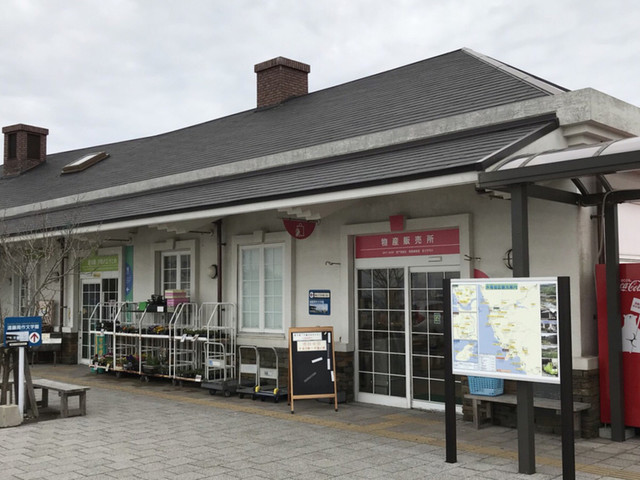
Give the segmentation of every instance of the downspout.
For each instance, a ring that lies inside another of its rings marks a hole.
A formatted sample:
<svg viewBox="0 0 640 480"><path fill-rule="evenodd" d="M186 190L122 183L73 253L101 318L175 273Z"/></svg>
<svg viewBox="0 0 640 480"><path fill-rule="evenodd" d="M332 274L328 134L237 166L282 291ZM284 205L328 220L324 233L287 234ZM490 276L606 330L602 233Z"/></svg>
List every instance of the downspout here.
<svg viewBox="0 0 640 480"><path fill-rule="evenodd" d="M61 237L60 241L61 253L63 254L61 260L60 274L59 278L60 284L59 312L59 332L62 332L63 319L64 315L65 291L65 285L66 269L65 260L66 258L64 254L65 250L65 239Z"/></svg>
<svg viewBox="0 0 640 480"><path fill-rule="evenodd" d="M215 222L216 227L217 245L217 262L218 266L217 287L217 302L222 302L223 271L222 252L223 243L222 240L222 220L220 219Z"/></svg>

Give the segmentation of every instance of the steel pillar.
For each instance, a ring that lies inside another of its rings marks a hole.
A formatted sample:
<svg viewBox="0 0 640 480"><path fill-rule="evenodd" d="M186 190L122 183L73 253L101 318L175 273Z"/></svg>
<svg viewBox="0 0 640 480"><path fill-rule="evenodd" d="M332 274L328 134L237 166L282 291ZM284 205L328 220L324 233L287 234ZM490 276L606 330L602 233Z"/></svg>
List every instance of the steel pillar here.
<svg viewBox="0 0 640 480"><path fill-rule="evenodd" d="M513 266L513 277L526 277L530 276L529 253L528 214L528 198L527 187L524 183L511 188L511 219ZM535 473L535 449L533 391L533 383L519 381L517 385L517 416L519 473L531 474Z"/></svg>
<svg viewBox="0 0 640 480"><path fill-rule="evenodd" d="M605 226L605 253L606 275L607 321L608 340L610 412L611 418L611 428L612 440L620 442L625 441L623 368L622 359L622 346L621 323L619 261L618 232L618 219L617 202L605 202L604 210Z"/></svg>

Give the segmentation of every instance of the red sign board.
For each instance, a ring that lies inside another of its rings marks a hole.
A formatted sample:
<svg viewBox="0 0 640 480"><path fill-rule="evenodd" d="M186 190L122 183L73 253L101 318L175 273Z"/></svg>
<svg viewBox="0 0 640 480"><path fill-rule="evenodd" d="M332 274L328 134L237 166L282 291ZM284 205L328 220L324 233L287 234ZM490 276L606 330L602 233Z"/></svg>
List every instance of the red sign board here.
<svg viewBox="0 0 640 480"><path fill-rule="evenodd" d="M625 422L626 426L640 427L640 403L637 396L640 388L640 264L620 264L620 300L621 318L618 320L622 337L622 358ZM604 265L596 266L598 322L601 423L611 423L609 385L609 371L606 286L606 274Z"/></svg>
<svg viewBox="0 0 640 480"><path fill-rule="evenodd" d="M394 233L356 237L356 258L381 258L390 257L459 254L460 250L459 230L455 228L448 229L413 232Z"/></svg>
<svg viewBox="0 0 640 480"><path fill-rule="evenodd" d="M288 233L292 236L297 239L305 239L309 237L313 232L317 223L312 221L297 220L287 219L283 219L283 223Z"/></svg>

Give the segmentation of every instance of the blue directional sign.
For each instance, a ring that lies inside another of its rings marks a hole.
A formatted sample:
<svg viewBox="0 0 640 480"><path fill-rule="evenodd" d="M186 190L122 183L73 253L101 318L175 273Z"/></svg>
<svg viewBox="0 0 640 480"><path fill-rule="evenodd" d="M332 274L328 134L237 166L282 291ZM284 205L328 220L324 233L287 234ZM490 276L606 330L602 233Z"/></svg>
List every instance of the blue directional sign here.
<svg viewBox="0 0 640 480"><path fill-rule="evenodd" d="M31 317L6 317L4 320L4 346L39 346L42 342L42 317L37 316Z"/></svg>

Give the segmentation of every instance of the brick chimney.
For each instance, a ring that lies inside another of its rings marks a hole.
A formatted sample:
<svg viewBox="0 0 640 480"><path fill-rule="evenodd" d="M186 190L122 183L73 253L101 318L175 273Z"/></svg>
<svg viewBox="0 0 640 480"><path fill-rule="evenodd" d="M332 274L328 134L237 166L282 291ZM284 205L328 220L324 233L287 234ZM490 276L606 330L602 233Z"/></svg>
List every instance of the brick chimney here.
<svg viewBox="0 0 640 480"><path fill-rule="evenodd" d="M257 75L257 107L260 108L277 105L289 98L308 94L308 74L311 70L309 65L282 57L279 57L257 64L254 69Z"/></svg>
<svg viewBox="0 0 640 480"><path fill-rule="evenodd" d="M2 132L4 135L4 159L3 172L4 176L13 176L18 175L28 170L45 162L46 156L46 137L49 133L48 129L21 124L3 127Z"/></svg>

